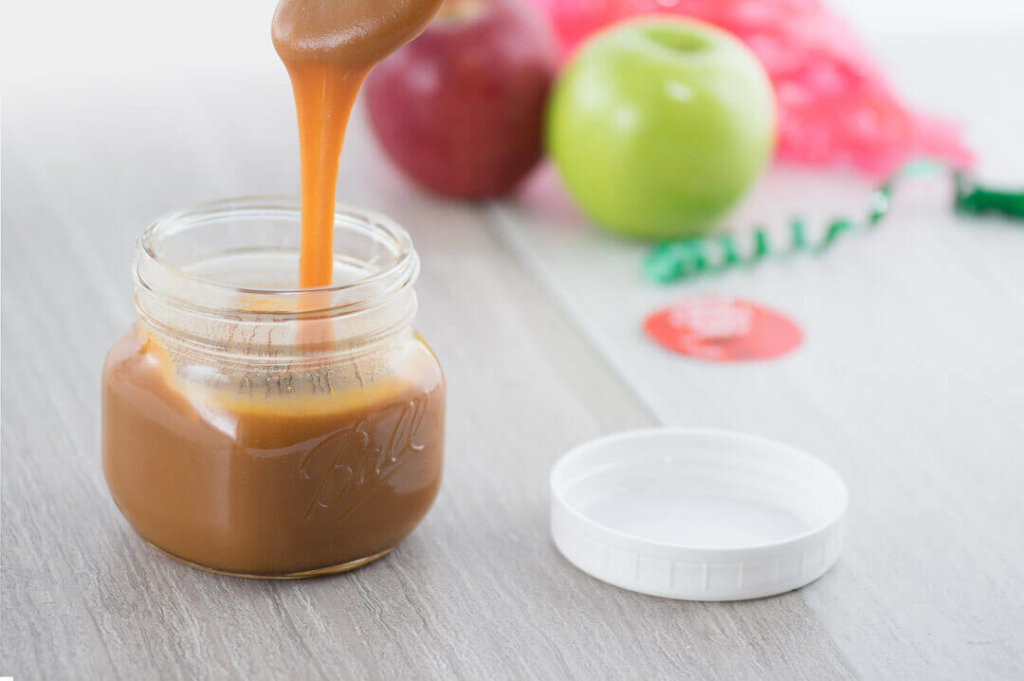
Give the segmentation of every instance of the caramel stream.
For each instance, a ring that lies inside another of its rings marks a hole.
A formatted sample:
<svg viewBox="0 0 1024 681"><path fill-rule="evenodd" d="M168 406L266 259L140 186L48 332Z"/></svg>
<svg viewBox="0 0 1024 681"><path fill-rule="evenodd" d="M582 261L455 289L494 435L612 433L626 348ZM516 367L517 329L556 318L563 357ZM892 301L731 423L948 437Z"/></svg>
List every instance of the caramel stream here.
<svg viewBox="0 0 1024 681"><path fill-rule="evenodd" d="M286 66L292 83L298 117L301 164L301 202L302 224L299 283L302 288L329 286L332 282L333 264L333 223L338 163L349 118L360 87L374 65L420 33L441 6L443 0L281 0L274 15L272 33L275 48Z"/></svg>

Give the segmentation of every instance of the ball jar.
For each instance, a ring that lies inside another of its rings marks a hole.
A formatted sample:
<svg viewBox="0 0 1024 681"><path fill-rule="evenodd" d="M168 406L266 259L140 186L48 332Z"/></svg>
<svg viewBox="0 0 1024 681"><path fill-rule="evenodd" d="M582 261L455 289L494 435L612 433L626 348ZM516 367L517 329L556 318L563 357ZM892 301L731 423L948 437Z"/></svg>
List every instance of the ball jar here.
<svg viewBox="0 0 1024 681"><path fill-rule="evenodd" d="M333 286L315 289L298 288L300 217L296 202L273 199L246 199L212 204L168 215L151 225L140 240L134 270L136 323L112 346L102 375L102 458L111 497L137 532L157 549L195 566L243 577L294 578L350 570L386 554L417 526L432 505L442 478L446 384L435 356L414 328L419 260L407 231L385 217L355 208L339 207L335 216Z"/></svg>

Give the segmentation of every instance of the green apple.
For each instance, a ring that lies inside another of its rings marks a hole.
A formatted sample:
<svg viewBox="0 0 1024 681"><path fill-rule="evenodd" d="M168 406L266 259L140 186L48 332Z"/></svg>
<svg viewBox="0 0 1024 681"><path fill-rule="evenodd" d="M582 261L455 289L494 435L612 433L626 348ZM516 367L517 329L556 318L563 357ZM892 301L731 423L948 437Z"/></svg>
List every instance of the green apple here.
<svg viewBox="0 0 1024 681"><path fill-rule="evenodd" d="M629 21L598 34L581 47L555 84L547 113L546 146L573 199L590 218L609 230L628 236L652 239L686 238L703 234L745 194L768 163L775 139L775 106L771 84L761 64L749 49L728 33L698 21L661 17Z"/></svg>

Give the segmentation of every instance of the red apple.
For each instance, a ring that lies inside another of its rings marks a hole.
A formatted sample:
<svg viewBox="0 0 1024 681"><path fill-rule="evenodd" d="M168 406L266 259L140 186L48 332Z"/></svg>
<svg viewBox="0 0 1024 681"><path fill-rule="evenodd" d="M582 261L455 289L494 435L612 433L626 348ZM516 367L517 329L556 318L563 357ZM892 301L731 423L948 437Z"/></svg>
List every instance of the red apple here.
<svg viewBox="0 0 1024 681"><path fill-rule="evenodd" d="M499 196L511 192L541 158L545 102L556 70L557 50L545 20L524 0L449 0L423 34L377 66L364 86L371 123L386 153L407 175L423 186L443 195L471 199Z"/></svg>

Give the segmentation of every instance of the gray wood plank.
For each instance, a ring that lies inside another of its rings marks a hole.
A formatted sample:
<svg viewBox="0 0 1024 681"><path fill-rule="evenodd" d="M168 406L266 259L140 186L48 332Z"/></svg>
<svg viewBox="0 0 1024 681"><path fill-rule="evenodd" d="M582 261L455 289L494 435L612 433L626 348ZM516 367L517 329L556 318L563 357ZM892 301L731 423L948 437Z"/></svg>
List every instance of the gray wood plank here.
<svg viewBox="0 0 1024 681"><path fill-rule="evenodd" d="M211 575L175 563L149 550L120 517L104 487L98 451L98 373L106 347L131 321L129 269L133 240L150 218L167 209L232 195L294 190L297 174L290 103L284 76L187 84L163 82L153 89L117 87L7 97L3 119L2 386L2 566L3 636L0 671L20 679L85 678L485 678L818 679L856 676L799 593L748 603L704 604L662 600L626 592L590 579L562 560L547 536L547 474L552 463L569 446L602 433L652 424L652 417L579 335L534 277L508 252L482 209L425 197L404 183L377 154L360 120L346 150L340 197L390 213L410 229L423 257L420 327L447 369L450 393L446 478L437 504L423 525L389 557L348 575L295 583L254 582Z"/></svg>

